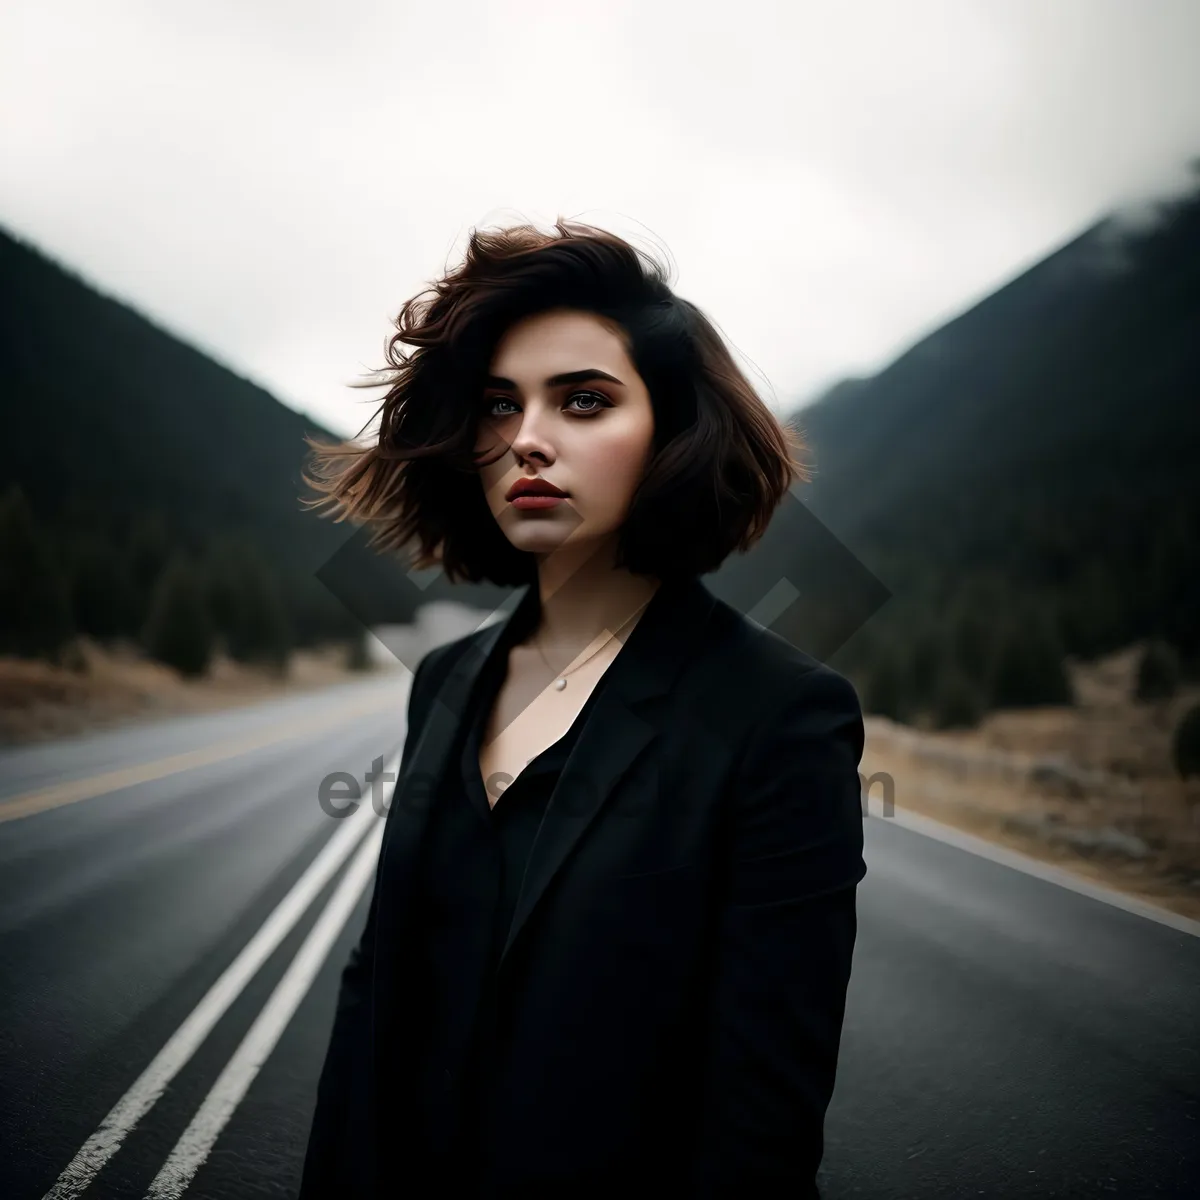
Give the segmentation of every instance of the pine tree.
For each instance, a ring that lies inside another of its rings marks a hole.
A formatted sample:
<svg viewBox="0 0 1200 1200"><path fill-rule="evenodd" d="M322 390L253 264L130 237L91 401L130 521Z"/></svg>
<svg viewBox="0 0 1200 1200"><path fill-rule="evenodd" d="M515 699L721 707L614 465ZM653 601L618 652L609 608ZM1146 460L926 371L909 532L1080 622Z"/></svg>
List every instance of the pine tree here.
<svg viewBox="0 0 1200 1200"><path fill-rule="evenodd" d="M125 553L126 569L136 596L137 609L135 628L143 628L148 616L158 582L171 556L171 545L164 516L160 511L140 514L136 519L129 534Z"/></svg>
<svg viewBox="0 0 1200 1200"><path fill-rule="evenodd" d="M995 613L985 606L981 598L968 592L954 608L948 620L948 657L962 680L971 685L976 698L986 707L990 702L996 670L999 647ZM947 677L944 671L938 687L946 686Z"/></svg>
<svg viewBox="0 0 1200 1200"><path fill-rule="evenodd" d="M940 636L934 629L928 627L913 632L910 638L906 669L907 687L911 706L915 709L928 709L934 702L937 685L941 674L944 652Z"/></svg>
<svg viewBox="0 0 1200 1200"><path fill-rule="evenodd" d="M207 672L213 651L214 631L206 602L203 582L194 566L182 554L173 556L159 577L142 637L144 647L151 657L173 667L187 677L198 676Z"/></svg>
<svg viewBox="0 0 1200 1200"><path fill-rule="evenodd" d="M248 561L245 583L244 622L240 644L235 648L235 656L245 661L262 664L279 674L285 674L288 666L292 640L289 622L274 575L261 558L256 556Z"/></svg>
<svg viewBox="0 0 1200 1200"><path fill-rule="evenodd" d="M240 536L225 536L214 541L207 556L209 606L226 652L238 662L265 664L280 674L286 670L292 646L291 628L275 576L252 543Z"/></svg>
<svg viewBox="0 0 1200 1200"><path fill-rule="evenodd" d="M1177 773L1184 779L1200 774L1200 703L1190 708L1183 717L1174 734L1172 749L1173 760Z"/></svg>
<svg viewBox="0 0 1200 1200"><path fill-rule="evenodd" d="M1110 565L1103 559L1091 557L1083 567L1068 595L1067 602L1062 605L1065 638L1072 651L1087 659L1109 652L1122 644L1122 588L1120 580L1114 578Z"/></svg>
<svg viewBox="0 0 1200 1200"><path fill-rule="evenodd" d="M106 538L94 533L76 538L71 555L70 575L71 601L76 623L80 631L100 640L136 633L139 607L137 592L130 577L127 561Z"/></svg>
<svg viewBox="0 0 1200 1200"><path fill-rule="evenodd" d="M223 651L233 657L235 647L240 648L247 619L244 574L245 548L239 540L224 535L213 540L206 554L206 579L209 610Z"/></svg>
<svg viewBox="0 0 1200 1200"><path fill-rule="evenodd" d="M1044 609L1029 603L1020 607L1010 620L1001 640L992 690L993 706L1014 708L1073 703L1073 695L1065 663L1065 651L1051 619Z"/></svg>
<svg viewBox="0 0 1200 1200"><path fill-rule="evenodd" d="M900 656L894 649L881 645L876 649L867 674L867 682L863 698L863 707L868 714L883 716L898 722L906 722L910 715L910 706L906 692L906 676Z"/></svg>
<svg viewBox="0 0 1200 1200"><path fill-rule="evenodd" d="M986 711L986 705L978 683L972 680L956 663L946 663L936 691L933 709L934 726L939 729L972 728L978 725Z"/></svg>
<svg viewBox="0 0 1200 1200"><path fill-rule="evenodd" d="M1167 699L1174 695L1178 688L1181 675L1179 657L1169 644L1157 639L1151 641L1144 649L1139 660L1135 688L1135 699L1145 702Z"/></svg>
<svg viewBox="0 0 1200 1200"><path fill-rule="evenodd" d="M0 652L26 657L40 657L55 662L60 660L74 633L67 579L55 546L36 520L22 489L13 484L0 501L0 614Z"/></svg>

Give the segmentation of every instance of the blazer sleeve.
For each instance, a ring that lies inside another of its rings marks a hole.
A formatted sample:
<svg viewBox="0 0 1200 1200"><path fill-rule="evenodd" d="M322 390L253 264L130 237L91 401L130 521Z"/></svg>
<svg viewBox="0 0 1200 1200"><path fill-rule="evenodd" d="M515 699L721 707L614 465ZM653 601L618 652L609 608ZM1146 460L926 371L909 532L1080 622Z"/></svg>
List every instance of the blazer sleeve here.
<svg viewBox="0 0 1200 1200"><path fill-rule="evenodd" d="M733 784L728 886L719 915L707 1013L698 1135L689 1196L699 1200L752 1196L759 1200L820 1200L815 1178L824 1151L824 1117L833 1089L856 931L856 886L866 874L859 768L865 733L858 697L848 679L821 663L801 676L790 697L772 709L752 738Z"/></svg>
<svg viewBox="0 0 1200 1200"><path fill-rule="evenodd" d="M363 1150L364 1133L370 1128L367 1090L369 1082L369 999L374 967L375 928L380 872L377 866L365 927L342 972L332 1031L317 1089L317 1099L307 1145L298 1200L339 1200L355 1192L349 1185ZM429 675L426 667L435 651L430 651L419 662L409 689L405 740L397 775L401 773L418 736L426 702L424 686ZM397 806L390 804L385 822L385 840L388 822Z"/></svg>

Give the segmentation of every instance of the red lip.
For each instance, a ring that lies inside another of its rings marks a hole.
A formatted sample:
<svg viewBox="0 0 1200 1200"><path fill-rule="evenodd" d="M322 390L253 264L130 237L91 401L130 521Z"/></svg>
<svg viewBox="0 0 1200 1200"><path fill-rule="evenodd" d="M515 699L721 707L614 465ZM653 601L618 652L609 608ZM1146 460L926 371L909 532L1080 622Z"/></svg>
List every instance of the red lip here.
<svg viewBox="0 0 1200 1200"><path fill-rule="evenodd" d="M567 493L551 484L546 480L538 478L524 478L518 480L511 486L506 495L506 500L510 502L519 496L528 495L566 497Z"/></svg>

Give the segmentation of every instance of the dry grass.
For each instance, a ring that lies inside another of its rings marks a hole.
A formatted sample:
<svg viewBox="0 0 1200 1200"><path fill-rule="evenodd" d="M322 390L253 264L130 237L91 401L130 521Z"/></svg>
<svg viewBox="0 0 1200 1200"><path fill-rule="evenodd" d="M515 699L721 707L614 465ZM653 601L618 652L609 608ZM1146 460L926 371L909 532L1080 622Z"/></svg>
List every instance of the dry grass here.
<svg viewBox="0 0 1200 1200"><path fill-rule="evenodd" d="M274 677L268 670L245 666L225 658L217 658L207 676L190 681L164 665L147 660L131 648L108 650L82 638L77 644L75 670L36 661L0 656L0 744L15 745L115 727L140 719L219 710L276 696L317 688L363 676L344 667L345 649L339 645L293 653L285 678Z"/></svg>
<svg viewBox="0 0 1200 1200"><path fill-rule="evenodd" d="M1133 647L1097 664L1070 664L1078 705L993 713L975 730L934 733L898 726L884 718L868 717L867 745L861 769L866 777L882 772L892 778L895 804L976 833L1189 917L1200 918L1200 780L1180 781L1170 762L1171 735L1184 711L1200 698L1200 688L1189 687L1166 703L1142 704L1131 700L1139 647ZM879 812L878 784L869 811Z"/></svg>

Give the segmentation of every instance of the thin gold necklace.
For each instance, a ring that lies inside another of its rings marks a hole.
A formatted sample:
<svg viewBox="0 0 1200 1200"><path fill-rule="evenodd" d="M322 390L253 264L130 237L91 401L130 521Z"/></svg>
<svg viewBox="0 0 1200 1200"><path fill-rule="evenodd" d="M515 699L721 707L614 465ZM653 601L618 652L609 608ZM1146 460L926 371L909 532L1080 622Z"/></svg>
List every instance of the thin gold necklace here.
<svg viewBox="0 0 1200 1200"><path fill-rule="evenodd" d="M610 634L606 640L582 662L557 678L554 684L556 690L561 691L565 689L568 676L574 673L585 665L610 643L617 634ZM553 674L554 668L546 658L539 641L535 639L534 644L539 654ZM618 628L623 629L638 617L647 605L643 604L635 613Z"/></svg>
<svg viewBox="0 0 1200 1200"><path fill-rule="evenodd" d="M612 634L604 642L583 661L559 677L554 684L556 690L561 691L565 689L568 676L578 670L598 654L616 636ZM553 674L554 670L541 648L540 643L535 640L534 644L549 669Z"/></svg>

